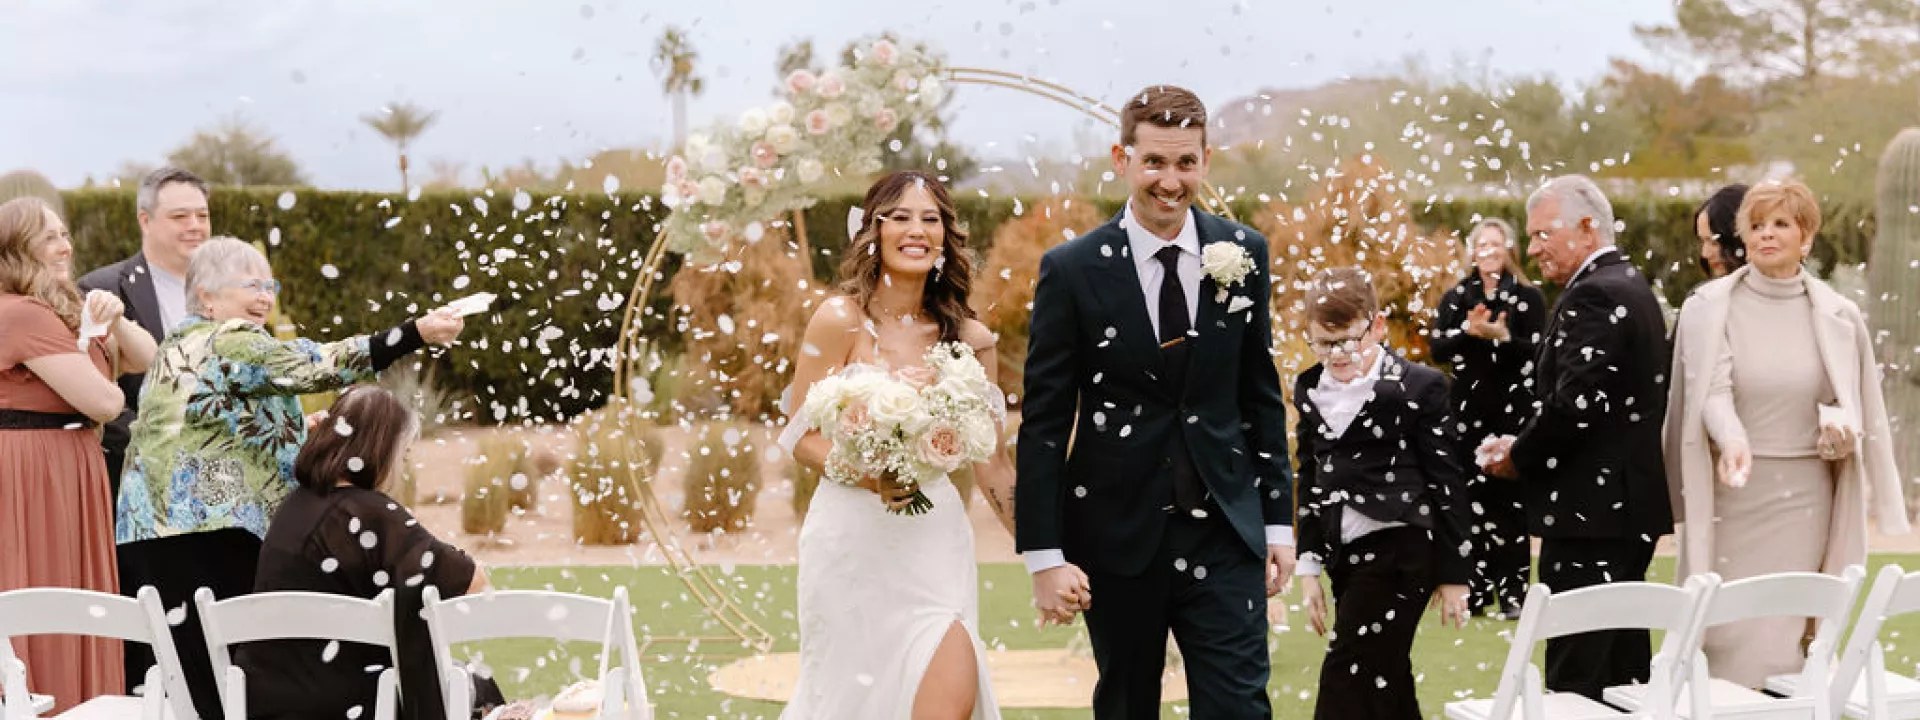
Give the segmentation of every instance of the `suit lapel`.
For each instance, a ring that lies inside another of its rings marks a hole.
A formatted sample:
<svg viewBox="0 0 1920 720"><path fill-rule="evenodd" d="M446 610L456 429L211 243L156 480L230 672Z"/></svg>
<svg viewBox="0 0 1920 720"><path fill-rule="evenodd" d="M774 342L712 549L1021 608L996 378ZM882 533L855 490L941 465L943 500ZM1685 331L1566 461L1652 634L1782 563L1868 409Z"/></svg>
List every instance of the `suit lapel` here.
<svg viewBox="0 0 1920 720"><path fill-rule="evenodd" d="M1225 345L1231 339L1225 331L1229 324L1226 304L1231 298L1221 299L1221 288L1203 269L1199 283L1198 302L1193 329L1196 335L1189 368L1211 368L1214 358L1231 349ZM1212 242L1231 241L1215 237L1206 215L1195 208L1190 211L1189 221L1195 223L1197 245L1203 257L1206 247ZM1183 396L1191 393L1204 373L1189 369L1183 389ZM1260 266L1256 259L1256 272Z"/></svg>
<svg viewBox="0 0 1920 720"><path fill-rule="evenodd" d="M1372 428L1377 426L1396 409L1405 397L1404 380L1405 371L1396 354L1383 348L1378 362L1382 363L1379 377L1373 384L1372 395L1364 404L1340 437L1343 442L1363 427Z"/></svg>
<svg viewBox="0 0 1920 720"><path fill-rule="evenodd" d="M1095 289L1113 322L1111 329L1122 346L1132 351L1139 362L1157 377L1164 372L1157 335L1152 327L1139 277L1126 232L1116 216L1103 230L1105 235L1093 268L1096 281Z"/></svg>
<svg viewBox="0 0 1920 720"><path fill-rule="evenodd" d="M158 305L153 276L143 253L138 253L127 262L120 279L122 295L127 298L133 320L150 334L157 343L163 340L169 328L164 327L164 322Z"/></svg>

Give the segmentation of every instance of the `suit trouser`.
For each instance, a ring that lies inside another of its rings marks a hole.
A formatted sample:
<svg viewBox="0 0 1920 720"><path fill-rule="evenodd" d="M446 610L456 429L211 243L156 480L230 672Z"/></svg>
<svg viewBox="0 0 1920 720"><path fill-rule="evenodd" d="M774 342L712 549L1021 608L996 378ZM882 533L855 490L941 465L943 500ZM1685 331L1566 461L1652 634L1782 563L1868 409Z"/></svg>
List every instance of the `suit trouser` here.
<svg viewBox="0 0 1920 720"><path fill-rule="evenodd" d="M1094 717L1103 720L1157 720L1160 716L1160 691L1168 631L1179 645L1186 672L1192 719L1269 719L1272 715L1267 689L1270 672L1266 622L1265 557L1254 555L1219 511L1205 520L1170 516L1154 560L1139 575L1127 576L1087 569L1094 599L1086 617L1099 675L1094 694Z"/></svg>
<svg viewBox="0 0 1920 720"><path fill-rule="evenodd" d="M1589 632L1546 641L1545 685L1550 690L1578 693L1599 701L1606 687L1646 682L1650 675L1651 647L1650 632L1644 629ZM1653 554L1654 540L1634 538L1563 538L1543 537L1538 564L1539 581L1556 593L1613 582L1644 581Z"/></svg>
<svg viewBox="0 0 1920 720"><path fill-rule="evenodd" d="M1489 477L1483 473L1477 473L1469 478L1467 489L1471 515L1471 556L1474 569L1470 584L1469 606L1475 613L1497 605L1508 611L1518 611L1529 588L1532 556L1520 481ZM1468 448L1462 457L1471 457L1472 448Z"/></svg>
<svg viewBox="0 0 1920 720"><path fill-rule="evenodd" d="M1425 529L1398 526L1364 535L1340 550L1339 556L1359 558L1359 562L1339 562L1326 569L1334 588L1334 630L1321 668L1315 720L1421 720L1410 655L1418 626L1435 588L1433 540Z"/></svg>

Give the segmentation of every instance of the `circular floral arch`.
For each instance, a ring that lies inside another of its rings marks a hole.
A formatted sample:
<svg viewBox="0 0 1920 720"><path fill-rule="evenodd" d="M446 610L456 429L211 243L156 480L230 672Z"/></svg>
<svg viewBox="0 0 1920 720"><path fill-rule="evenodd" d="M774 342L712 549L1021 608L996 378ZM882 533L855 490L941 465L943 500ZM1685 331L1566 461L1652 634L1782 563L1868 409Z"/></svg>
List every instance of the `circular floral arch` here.
<svg viewBox="0 0 1920 720"><path fill-rule="evenodd" d="M1012 89L1068 106L1117 129L1119 112L1099 100L1054 83L1003 71L948 66L918 47L881 37L856 42L853 64L817 73L797 69L783 80L781 98L767 106L748 109L738 119L689 136L680 153L670 158L660 197L670 212L645 254L629 298L616 351L614 391L618 402L629 403L643 393L637 380L644 377L648 341L643 326L667 253L680 254L692 262L716 263L739 243L758 243L777 217L813 206L821 182L846 175L865 176L881 169L882 144L901 122L921 124L932 116L952 84ZM774 638L735 602L728 590L674 540L673 525L653 491L649 475L628 466L627 484L638 487L639 520L694 598L730 634L706 640L740 642L765 652ZM1218 211L1230 212L1216 190L1208 185L1208 203ZM621 424L643 422L636 414L619 414ZM639 432L622 432L628 442L639 443Z"/></svg>

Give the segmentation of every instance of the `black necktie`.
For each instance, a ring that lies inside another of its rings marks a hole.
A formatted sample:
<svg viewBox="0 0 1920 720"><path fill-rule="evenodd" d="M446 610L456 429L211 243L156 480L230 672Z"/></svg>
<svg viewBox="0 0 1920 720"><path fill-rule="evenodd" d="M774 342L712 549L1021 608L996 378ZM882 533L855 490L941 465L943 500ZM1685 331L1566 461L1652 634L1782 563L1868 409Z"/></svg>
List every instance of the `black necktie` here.
<svg viewBox="0 0 1920 720"><path fill-rule="evenodd" d="M1179 247L1169 243L1157 251L1154 256L1163 266L1164 274L1159 295L1159 338L1163 348L1171 349L1170 343L1180 339L1183 345L1190 329L1190 323L1185 295L1178 271Z"/></svg>
<svg viewBox="0 0 1920 720"><path fill-rule="evenodd" d="M1159 338L1167 376L1163 381L1177 400L1176 411L1182 416L1175 419L1176 424L1168 448L1168 467L1172 477L1174 504L1180 512L1189 513L1206 508L1206 491L1193 462L1184 433L1186 425L1184 395L1184 387L1192 343L1189 333L1191 326L1185 294L1178 270L1181 251L1177 245L1167 244L1153 255L1161 264L1164 270L1159 296Z"/></svg>

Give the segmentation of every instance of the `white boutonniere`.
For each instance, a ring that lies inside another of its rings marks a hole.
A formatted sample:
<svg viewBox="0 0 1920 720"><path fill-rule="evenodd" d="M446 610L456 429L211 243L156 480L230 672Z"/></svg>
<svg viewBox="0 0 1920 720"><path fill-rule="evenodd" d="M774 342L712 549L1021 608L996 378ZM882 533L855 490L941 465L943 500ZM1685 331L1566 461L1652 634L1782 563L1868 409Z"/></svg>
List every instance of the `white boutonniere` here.
<svg viewBox="0 0 1920 720"><path fill-rule="evenodd" d="M1216 302L1226 302L1230 286L1244 283L1246 276L1256 268L1255 263L1242 246L1232 242L1220 241L1207 244L1201 252L1202 272L1215 281L1217 289ZM1251 300L1246 300L1246 305L1251 305ZM1228 311L1234 312L1241 308L1235 308Z"/></svg>

